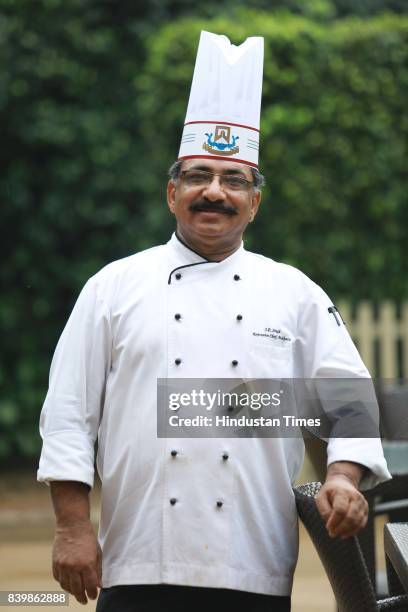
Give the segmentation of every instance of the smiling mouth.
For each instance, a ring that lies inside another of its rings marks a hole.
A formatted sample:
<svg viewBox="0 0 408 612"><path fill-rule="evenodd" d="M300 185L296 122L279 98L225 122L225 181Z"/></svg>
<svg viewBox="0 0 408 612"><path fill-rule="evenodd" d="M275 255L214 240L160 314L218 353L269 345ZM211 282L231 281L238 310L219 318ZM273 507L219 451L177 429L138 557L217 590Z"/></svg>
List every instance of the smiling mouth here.
<svg viewBox="0 0 408 612"><path fill-rule="evenodd" d="M237 214L234 208L227 208L215 207L203 205L192 205L190 208L191 211L194 212L214 213L227 215L231 216Z"/></svg>
<svg viewBox="0 0 408 612"><path fill-rule="evenodd" d="M212 209L208 209L202 208L204 209L199 209L194 212L199 212L209 214L228 214L227 211L216 210Z"/></svg>

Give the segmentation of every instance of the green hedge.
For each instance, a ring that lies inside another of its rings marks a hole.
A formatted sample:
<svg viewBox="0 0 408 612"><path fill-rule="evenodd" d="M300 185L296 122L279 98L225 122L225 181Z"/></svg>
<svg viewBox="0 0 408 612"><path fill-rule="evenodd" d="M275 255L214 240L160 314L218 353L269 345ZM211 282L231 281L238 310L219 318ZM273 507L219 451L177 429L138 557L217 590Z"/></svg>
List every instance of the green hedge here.
<svg viewBox="0 0 408 612"><path fill-rule="evenodd" d="M228 18L177 21L158 29L150 25L148 38L136 14L129 19L106 3L51 0L13 2L0 0L3 13L0 23L0 120L2 125L0 222L3 229L0 308L1 342L0 387L0 456L35 456L39 449L38 418L45 392L52 350L83 281L107 262L167 239L174 223L165 206L166 170L177 154L200 29L228 34L236 44L251 34L265 35L265 68L261 162L268 184L259 216L248 234L247 247L299 266L336 297L408 299L408 275L403 238L408 222L403 180L407 123L405 107L407 76L407 17L386 15L367 20L349 20L313 23L305 18L241 11Z"/></svg>

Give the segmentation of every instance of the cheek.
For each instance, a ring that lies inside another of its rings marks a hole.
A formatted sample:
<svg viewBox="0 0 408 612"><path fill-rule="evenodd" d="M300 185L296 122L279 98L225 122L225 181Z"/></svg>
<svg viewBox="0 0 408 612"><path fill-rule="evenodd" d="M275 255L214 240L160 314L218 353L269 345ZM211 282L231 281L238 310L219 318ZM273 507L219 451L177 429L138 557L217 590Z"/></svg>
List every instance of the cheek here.
<svg viewBox="0 0 408 612"><path fill-rule="evenodd" d="M187 200L183 198L184 199L179 199L174 203L173 207L173 211L175 215L178 219L182 219L187 220L193 215L192 211L190 209L191 200Z"/></svg>
<svg viewBox="0 0 408 612"><path fill-rule="evenodd" d="M251 216L254 210L254 206L252 201L250 200L245 203L245 204L242 208L242 215L248 218Z"/></svg>

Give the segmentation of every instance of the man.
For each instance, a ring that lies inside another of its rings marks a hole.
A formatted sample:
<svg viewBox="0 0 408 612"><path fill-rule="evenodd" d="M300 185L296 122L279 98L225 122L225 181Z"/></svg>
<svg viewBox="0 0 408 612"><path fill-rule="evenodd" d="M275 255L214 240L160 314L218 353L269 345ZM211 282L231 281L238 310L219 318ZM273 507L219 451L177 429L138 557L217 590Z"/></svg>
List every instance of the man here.
<svg viewBox="0 0 408 612"><path fill-rule="evenodd" d="M296 511L291 487L303 460L303 441L297 438L158 438L156 416L157 379L276 378L343 376L365 377L369 376L343 325L330 314L331 302L320 288L298 271L243 249L242 234L259 210L263 177L257 171L257 156L262 48L260 39L249 39L237 49L224 37L202 33L179 160L172 166L167 191L168 204L177 221L177 230L167 245L156 247L107 266L86 283L61 338L53 360L49 389L40 421L44 443L38 479L50 483L57 523L53 555L54 578L84 604L103 585L97 610L144 610L231 609L243 603L255 610L290 611L290 594L297 553ZM326 480L317 501L330 536L350 537L364 527L367 519L367 505L358 488L362 479L367 487L389 477L378 439L330 439ZM93 483L93 448L97 436L99 445L97 463L102 482L100 549L89 518L89 488ZM238 79L245 96L228 98L228 104L211 107L213 122L204 107L222 97L217 86L210 92L207 76L214 68L229 97ZM241 110L248 121L238 121ZM263 333L273 328L278 334Z"/></svg>

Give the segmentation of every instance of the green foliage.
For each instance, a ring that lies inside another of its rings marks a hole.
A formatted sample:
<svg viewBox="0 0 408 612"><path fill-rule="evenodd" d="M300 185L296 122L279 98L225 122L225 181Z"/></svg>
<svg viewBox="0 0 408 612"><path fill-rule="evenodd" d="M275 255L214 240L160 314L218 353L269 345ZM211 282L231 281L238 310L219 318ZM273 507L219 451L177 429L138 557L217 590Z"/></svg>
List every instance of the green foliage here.
<svg viewBox="0 0 408 612"><path fill-rule="evenodd" d="M128 60L128 39L115 27L103 21L93 2L46 0L36 2L22 0L18 2L1 2L3 13L0 23L0 56L3 62L0 77L0 117L2 132L0 192L1 196L0 221L3 231L1 246L2 251L0 317L2 333L1 398L12 398L19 419L14 424L0 417L0 430L8 431L9 441L0 445L0 455L5 453L5 445L15 453L33 453L32 431L37 429L38 417L44 395L52 350L77 293L85 279L110 260L126 255L146 245L142 199L143 178L139 161L143 154L138 135L133 84L136 63Z"/></svg>
<svg viewBox="0 0 408 612"><path fill-rule="evenodd" d="M299 266L336 297L407 299L408 278L403 236L408 223L403 180L407 123L404 105L407 81L407 18L386 15L367 20L335 20L336 16L357 12L363 16L387 10L403 13L403 5L396 0L354 3L343 0L276 0L224 1L193 4L186 0L161 0L119 3L108 0L0 0L0 117L2 132L0 191L0 221L2 228L0 323L2 333L0 375L0 456L37 455L40 443L37 426L53 348L82 283L105 263L168 239L174 223L165 206L166 169L177 155L200 29L228 34L236 44L253 34L266 36L261 162L268 182L260 215L248 234L247 247ZM187 20L167 22L181 15L191 15Z"/></svg>

